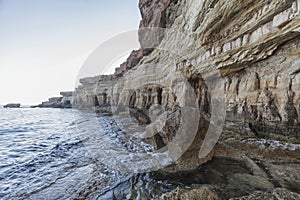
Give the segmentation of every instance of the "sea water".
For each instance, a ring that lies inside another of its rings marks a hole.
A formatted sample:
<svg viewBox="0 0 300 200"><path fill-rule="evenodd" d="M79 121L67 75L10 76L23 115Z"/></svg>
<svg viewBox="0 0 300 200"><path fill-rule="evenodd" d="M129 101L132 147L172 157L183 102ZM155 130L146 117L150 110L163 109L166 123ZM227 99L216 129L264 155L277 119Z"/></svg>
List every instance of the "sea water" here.
<svg viewBox="0 0 300 200"><path fill-rule="evenodd" d="M175 188L166 182L154 180L146 173L134 173L117 169L105 162L111 158L123 159L122 155L129 155L125 152L139 151L152 153L152 146L140 141L135 141L120 129L115 122L114 118L110 116L103 116L71 109L28 108L10 109L0 108L0 199L123 199L148 199L158 197L159 193Z"/></svg>

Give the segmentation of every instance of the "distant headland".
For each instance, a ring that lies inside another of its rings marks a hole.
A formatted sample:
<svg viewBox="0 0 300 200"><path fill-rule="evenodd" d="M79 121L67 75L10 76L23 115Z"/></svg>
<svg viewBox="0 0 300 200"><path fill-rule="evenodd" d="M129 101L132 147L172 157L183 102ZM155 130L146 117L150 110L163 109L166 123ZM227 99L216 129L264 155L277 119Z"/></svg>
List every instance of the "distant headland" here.
<svg viewBox="0 0 300 200"><path fill-rule="evenodd" d="M31 106L31 108L72 108L73 94L73 92L72 91L68 91L66 92L60 92L61 97L52 97L48 99L49 100L41 103L42 104Z"/></svg>
<svg viewBox="0 0 300 200"><path fill-rule="evenodd" d="M3 106L5 108L20 108L21 106L21 104L19 103L10 103Z"/></svg>

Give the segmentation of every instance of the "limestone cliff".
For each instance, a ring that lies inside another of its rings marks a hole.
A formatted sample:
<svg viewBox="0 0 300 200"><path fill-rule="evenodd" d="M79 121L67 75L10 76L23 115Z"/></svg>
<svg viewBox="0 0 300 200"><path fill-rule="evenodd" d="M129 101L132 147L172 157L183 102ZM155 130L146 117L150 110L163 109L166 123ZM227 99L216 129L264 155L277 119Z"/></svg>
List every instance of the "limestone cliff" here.
<svg viewBox="0 0 300 200"><path fill-rule="evenodd" d="M61 97L52 97L48 99L48 101L43 102L40 104L39 105L31 106L31 108L38 108L36 107L45 108L72 108L73 94L73 92L72 91L69 91L65 92L60 92Z"/></svg>
<svg viewBox="0 0 300 200"><path fill-rule="evenodd" d="M140 0L139 6L141 10L142 20L140 24L140 37L141 49L133 53L130 59L117 70L115 75L86 78L81 80L81 85L76 90L74 96L74 107L79 108L87 108L104 105L113 106L123 104L134 110L150 116L152 104L162 106L168 117L162 130L157 132L150 141L158 148L165 146L179 133L180 117L184 117L183 107L193 103L187 101L188 95L185 85L185 79L193 89L199 111L199 127L194 141L178 161L169 167L169 171L186 170L196 168L214 157L225 157L245 161L254 172L277 179L279 184L283 186L294 178L282 177L279 171L294 173L299 166L300 150L300 15L300 0L268 0L264 1L250 0L245 1L229 0ZM199 160L199 151L207 132L214 110L213 100L216 93L223 95L226 108L226 119L222 134L215 148ZM253 160L259 160L268 168L274 168L273 172L264 172ZM287 168L277 165L282 162L292 162L297 164ZM158 27L165 28L153 33L148 27ZM300 183L298 179L293 181L296 185Z"/></svg>

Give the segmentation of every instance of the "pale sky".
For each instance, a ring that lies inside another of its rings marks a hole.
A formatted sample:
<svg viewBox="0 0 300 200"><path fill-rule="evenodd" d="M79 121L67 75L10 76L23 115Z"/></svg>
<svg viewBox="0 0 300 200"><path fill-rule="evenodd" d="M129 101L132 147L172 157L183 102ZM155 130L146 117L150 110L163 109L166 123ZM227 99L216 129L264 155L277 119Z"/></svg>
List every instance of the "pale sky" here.
<svg viewBox="0 0 300 200"><path fill-rule="evenodd" d="M124 32L137 29L140 21L140 14L138 8L138 0L25 0L0 0L0 105L8 103L21 103L25 105L30 105L37 104L53 96L59 96L59 91L68 91L74 89L79 70L91 52L92 52L100 45L114 36ZM125 59L124 55L119 56Z"/></svg>

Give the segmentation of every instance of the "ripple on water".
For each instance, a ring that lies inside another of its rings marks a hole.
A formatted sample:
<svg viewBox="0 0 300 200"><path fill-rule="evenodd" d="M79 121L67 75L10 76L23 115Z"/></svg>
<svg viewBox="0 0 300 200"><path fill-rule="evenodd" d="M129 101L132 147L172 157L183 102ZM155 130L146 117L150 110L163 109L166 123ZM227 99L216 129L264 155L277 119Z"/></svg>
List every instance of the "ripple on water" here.
<svg viewBox="0 0 300 200"><path fill-rule="evenodd" d="M117 187L120 184L129 191L130 186L134 183L146 184L150 179L142 178L146 175L142 175L139 179L135 174L122 173L105 166L105 160L98 159L108 156L111 158L118 155L118 158L125 159L119 155L125 155L129 152L151 152L154 147L141 142L126 134L118 126L111 117L101 116L97 118L94 114L87 113L71 110L49 109L23 109L19 110L15 109L0 109L0 150L0 168L0 199L72 199L76 198L87 199L99 199L105 192Z"/></svg>

